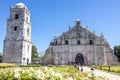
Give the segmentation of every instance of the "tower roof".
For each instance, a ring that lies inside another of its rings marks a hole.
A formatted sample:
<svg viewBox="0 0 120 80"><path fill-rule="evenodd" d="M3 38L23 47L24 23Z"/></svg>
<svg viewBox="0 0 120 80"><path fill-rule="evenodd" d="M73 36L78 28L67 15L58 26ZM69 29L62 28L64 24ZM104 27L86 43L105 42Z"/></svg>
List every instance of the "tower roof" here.
<svg viewBox="0 0 120 80"><path fill-rule="evenodd" d="M21 3L17 3L15 6L18 8L26 8L26 7L23 3L19 2Z"/></svg>

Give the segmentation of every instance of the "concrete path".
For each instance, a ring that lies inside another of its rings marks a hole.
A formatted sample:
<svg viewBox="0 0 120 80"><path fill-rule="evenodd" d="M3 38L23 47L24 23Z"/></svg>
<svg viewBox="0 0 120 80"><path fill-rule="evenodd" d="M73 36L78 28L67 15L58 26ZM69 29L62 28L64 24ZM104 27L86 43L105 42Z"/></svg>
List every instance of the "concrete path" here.
<svg viewBox="0 0 120 80"><path fill-rule="evenodd" d="M120 76L106 72L95 69L94 70L94 75L96 76L100 76L109 78L111 80L120 80ZM91 69L88 67L83 67L83 72L90 72L91 74Z"/></svg>

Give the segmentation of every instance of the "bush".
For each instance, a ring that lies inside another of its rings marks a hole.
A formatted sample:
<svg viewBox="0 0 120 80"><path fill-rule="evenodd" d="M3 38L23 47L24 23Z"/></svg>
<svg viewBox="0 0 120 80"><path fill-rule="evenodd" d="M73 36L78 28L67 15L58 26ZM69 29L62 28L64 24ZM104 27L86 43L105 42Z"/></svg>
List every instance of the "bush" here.
<svg viewBox="0 0 120 80"><path fill-rule="evenodd" d="M0 68L5 68L12 67L16 67L17 65L16 64L4 63L0 63Z"/></svg>
<svg viewBox="0 0 120 80"><path fill-rule="evenodd" d="M20 65L20 67L40 67L42 65L36 64L31 64L27 65Z"/></svg>
<svg viewBox="0 0 120 80"><path fill-rule="evenodd" d="M54 66L51 64L47 66L52 67Z"/></svg>

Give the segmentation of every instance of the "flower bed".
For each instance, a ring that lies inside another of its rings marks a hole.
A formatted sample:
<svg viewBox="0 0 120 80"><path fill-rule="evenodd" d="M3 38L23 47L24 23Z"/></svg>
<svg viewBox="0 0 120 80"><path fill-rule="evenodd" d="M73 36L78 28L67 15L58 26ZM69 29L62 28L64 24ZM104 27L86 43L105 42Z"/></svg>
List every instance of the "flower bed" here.
<svg viewBox="0 0 120 80"><path fill-rule="evenodd" d="M0 80L107 80L106 78L100 77L92 76L88 73L84 73L77 70L75 67L71 66L66 66L56 67L57 66L50 67L44 67L40 66L42 67L33 67L35 68L31 67L27 68L29 67L20 68L22 67L15 68L5 69L0 71Z"/></svg>
<svg viewBox="0 0 120 80"><path fill-rule="evenodd" d="M12 69L8 71L4 72L1 72L4 74L0 74L0 80L9 80L7 79L12 80L65 80L65 78L68 79L72 79L72 78L68 76L64 77L61 73L53 71L54 70L49 69L46 67L43 69L39 69L27 68L29 69L18 68Z"/></svg>

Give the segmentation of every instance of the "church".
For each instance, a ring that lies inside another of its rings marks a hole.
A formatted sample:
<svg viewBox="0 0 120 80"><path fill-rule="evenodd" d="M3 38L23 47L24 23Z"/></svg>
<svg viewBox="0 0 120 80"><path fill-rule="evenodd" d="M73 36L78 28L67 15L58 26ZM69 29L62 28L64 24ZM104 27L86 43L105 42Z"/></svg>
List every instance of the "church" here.
<svg viewBox="0 0 120 80"><path fill-rule="evenodd" d="M10 7L10 14L8 19L7 20L7 24L6 35L4 41L3 53L2 62L5 63L14 63L18 65L26 65L30 63L31 63L31 50L32 46L31 39L31 28L30 17L30 13L26 6L23 3L19 3L14 6Z"/></svg>
<svg viewBox="0 0 120 80"><path fill-rule="evenodd" d="M89 28L84 28L81 24L80 20L78 18L75 22L75 25L67 31L63 33L63 34L59 36L55 35L53 41L50 42L50 46L48 48L45 52L43 63L46 64L62 65L73 64L92 65L92 64L97 65L108 65L106 64L114 65L118 64L118 58L114 55L112 50L109 45L109 44L106 39L105 39L103 34L102 34L99 36L96 35L95 32L92 32L87 29ZM2 62L5 63L14 63L18 65L26 65L30 63L31 63L31 51L32 47L31 36L31 30L30 13L26 6L22 3L19 3L14 6L10 7L10 14L8 19L7 20L7 24L6 35L4 41L3 53Z"/></svg>
<svg viewBox="0 0 120 80"><path fill-rule="evenodd" d="M113 53L112 49L111 49L109 44L102 33L100 34L102 35L98 36L95 33L95 31L92 32L87 29L89 28L84 28L81 24L80 20L78 18L75 22L75 25L67 31L63 33L59 36L55 35L53 41L50 42L50 46L48 48L45 52L43 63L46 64L62 65L73 64L90 65L109 65L107 64L113 65L117 65L118 63L118 59Z"/></svg>

